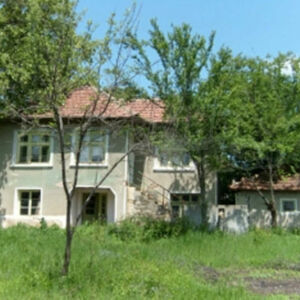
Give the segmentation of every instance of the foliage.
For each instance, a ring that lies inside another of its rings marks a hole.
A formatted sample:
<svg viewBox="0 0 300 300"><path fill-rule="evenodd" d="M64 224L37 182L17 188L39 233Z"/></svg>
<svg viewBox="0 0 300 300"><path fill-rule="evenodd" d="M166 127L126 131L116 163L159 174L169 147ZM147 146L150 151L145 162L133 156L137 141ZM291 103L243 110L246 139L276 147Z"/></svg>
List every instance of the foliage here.
<svg viewBox="0 0 300 300"><path fill-rule="evenodd" d="M176 237L185 234L188 230L193 228L193 227L186 218L179 218L173 221L167 221L158 219L154 219L150 217L132 217L124 220L117 224L113 224L109 226L109 233L114 235L121 239L122 241L131 240L149 241L162 238Z"/></svg>
<svg viewBox="0 0 300 300"><path fill-rule="evenodd" d="M241 85L235 87L235 91L239 96L242 102L242 108L234 110L236 120L233 132L236 133L227 145L229 149L228 157L232 160L232 165L238 169L243 170L249 177L255 173L260 175L258 180L264 180L268 182L270 194L267 197L257 189L272 217L272 226L277 226L277 211L276 207L273 187L274 183L283 175L292 174L299 161L299 157L295 150L299 143L300 123L298 106L300 97L299 88L299 60L290 55L280 55L275 58L262 59L258 58L253 59L241 58L239 61L240 71L235 75L240 78ZM293 71L288 74L284 73L284 68L287 63L290 65Z"/></svg>
<svg viewBox="0 0 300 300"><path fill-rule="evenodd" d="M33 111L48 110L54 105L60 105L70 91L80 86L97 82L97 73L91 67L94 61L98 43L92 40L90 31L80 35L76 31L79 18L75 11L76 1L68 0L61 1L57 0L20 0L16 1L2 0L0 10L0 25L2 33L0 37L1 48L0 53L0 90L2 99L7 104L17 109L30 107Z"/></svg>
<svg viewBox="0 0 300 300"><path fill-rule="evenodd" d="M79 227L74 239L73 250L74 258L71 263L69 277L59 277L57 272L60 268L61 248L64 243L64 234L63 230L50 226L45 230L30 227L18 226L0 230L0 262L1 266L0 275L0 299L35 299L39 298L66 299L72 298L77 299L147 299L151 298L194 299L204 298L209 299L260 299L259 296L251 294L246 288L239 277L234 277L234 273L245 271L248 277L255 272L263 274L267 268L277 276L279 275L278 263L286 267L290 264L298 262L299 254L299 235L294 235L287 232L280 236L269 231L254 231L239 236L226 234L222 235L217 233L209 234L192 230L183 235L167 239L153 240L146 242L131 240L122 241L108 233L109 228L91 225ZM225 277L211 281L203 271L207 269L214 269ZM259 234L259 243L253 241L258 238ZM262 299L267 299L265 294Z"/></svg>
<svg viewBox="0 0 300 300"><path fill-rule="evenodd" d="M65 257L62 274L67 276L71 253L72 238L77 224L81 218L85 207L97 189L116 167L128 154L130 150L114 163L94 186L71 227L71 208L77 187L79 170L79 161L85 137L89 129L97 120L99 124L108 124L102 117L113 98L111 89L124 88L128 80L122 86L123 72L126 65L127 57L123 55L123 40L125 35L134 25L134 12L129 11L118 25L112 16L108 23L108 29L102 40L98 41L92 39L91 23L89 24L86 33L78 34L77 29L80 19L76 11L76 2L72 0L20 0L16 1L4 0L0 2L0 27L3 29L0 36L0 85L1 103L8 112L10 118L15 117L29 127L40 127L42 122L37 114L47 112L51 120L42 126L55 129L55 138L57 138L60 157L62 182L66 201L66 236ZM78 131L78 140L73 150L75 158L74 172L67 172L66 153L71 151L66 138L69 134L69 129L65 128L65 118L61 113L61 107L68 96L75 88L86 86L94 86L95 96L87 107L83 107L83 115L77 123ZM113 82L106 85L110 92L105 104L100 109L96 110L101 91L102 73L103 68L106 76ZM112 44L119 44L116 57L113 55ZM110 62L116 60L111 67L106 65Z"/></svg>
<svg viewBox="0 0 300 300"><path fill-rule="evenodd" d="M243 83L236 87L239 96L242 100L244 108L234 112L238 114L239 123L236 127L236 135L234 140L234 144L236 151L233 156L236 164L242 168L252 170L263 170L268 169L268 164L272 165L275 172L288 162L289 157L293 152L298 141L299 129L299 77L299 61L290 55L280 55L276 58L260 59L261 58L249 59L245 58L240 62L241 68L238 75ZM290 74L285 74L283 70L287 62L294 71Z"/></svg>
<svg viewBox="0 0 300 300"><path fill-rule="evenodd" d="M233 92L239 79L235 74L238 70L230 49L223 48L216 54L212 53L214 38L213 32L207 40L202 36L192 32L192 28L186 24L179 26L173 26L169 33L164 34L155 20L151 20L150 41L139 42L135 36L131 38L132 47L138 51L136 59L138 66L142 69L151 86L154 96L160 97L166 105L166 118L169 122L169 128L163 128L164 134L162 139L163 143L172 131L174 136L183 137L181 144L189 154L197 169L199 185L201 192L200 203L203 223L207 223L207 215L206 182L208 175L208 171L220 170L224 164L224 149L226 142L233 137L234 118L234 110L242 106L241 99ZM147 46L154 51L158 58L157 64L147 56Z"/></svg>

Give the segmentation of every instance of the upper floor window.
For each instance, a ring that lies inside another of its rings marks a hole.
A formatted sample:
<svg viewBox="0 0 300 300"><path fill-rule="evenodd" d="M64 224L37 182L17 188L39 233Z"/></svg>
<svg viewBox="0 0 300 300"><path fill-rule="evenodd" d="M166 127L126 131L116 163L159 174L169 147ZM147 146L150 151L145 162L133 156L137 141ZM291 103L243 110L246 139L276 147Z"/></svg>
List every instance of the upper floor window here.
<svg viewBox="0 0 300 300"><path fill-rule="evenodd" d="M190 165L191 161L189 154L186 152L182 152L170 149L171 150L159 151L158 156L160 166L165 167L174 167L172 168L181 167L187 167Z"/></svg>
<svg viewBox="0 0 300 300"><path fill-rule="evenodd" d="M156 149L156 158L154 164L154 169L159 170L193 170L193 165L189 153L181 149L171 147L167 149Z"/></svg>
<svg viewBox="0 0 300 300"><path fill-rule="evenodd" d="M50 131L46 131L40 130L42 131L22 132L17 132L15 135L15 141L13 157L13 164L16 166L20 165L31 166L44 166L50 164L51 156L52 139Z"/></svg>
<svg viewBox="0 0 300 300"><path fill-rule="evenodd" d="M106 164L107 158L108 138L107 133L100 130L89 130L86 134L83 140L79 161L80 165L87 166L97 166ZM71 165L75 165L75 156L73 152L72 156ZM78 143L78 135L75 136Z"/></svg>

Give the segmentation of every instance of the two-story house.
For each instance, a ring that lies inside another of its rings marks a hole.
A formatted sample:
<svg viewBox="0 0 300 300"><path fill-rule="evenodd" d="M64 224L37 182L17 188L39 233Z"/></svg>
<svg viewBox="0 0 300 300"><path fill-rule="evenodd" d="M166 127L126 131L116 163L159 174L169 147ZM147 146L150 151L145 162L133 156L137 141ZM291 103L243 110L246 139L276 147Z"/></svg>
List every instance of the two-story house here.
<svg viewBox="0 0 300 300"><path fill-rule="evenodd" d="M153 154L140 151L133 152L122 160L99 188L84 211L82 221L102 220L108 222L114 222L136 214L151 215L168 219L178 216L187 216L196 222L200 222L200 213L198 203L200 191L197 182L197 175L194 167L187 154L175 150ZM18 122L7 120L0 120L0 179L1 225L5 227L22 222L28 224L37 225L43 217L48 224L57 224L61 227L65 227L66 203L61 176L61 166L59 148L56 133L52 130L41 128L23 130ZM107 172L113 164L119 160L134 142L132 137L125 129L118 132L112 132L107 128L95 125L87 134L85 138L80 158L78 183L72 209L73 222L79 211L84 200L95 185ZM139 99L123 105L110 104L104 115L107 121L134 118L145 124L160 126L164 121L164 106L154 101ZM76 121L82 117L84 107L90 103L94 90L88 86L73 92L60 110L70 134L70 145L76 145ZM212 175L207 181L207 196L211 204L215 204L216 198L216 177ZM67 157L67 176L72 176L74 172L75 158L71 146ZM46 123L49 116L41 116Z"/></svg>

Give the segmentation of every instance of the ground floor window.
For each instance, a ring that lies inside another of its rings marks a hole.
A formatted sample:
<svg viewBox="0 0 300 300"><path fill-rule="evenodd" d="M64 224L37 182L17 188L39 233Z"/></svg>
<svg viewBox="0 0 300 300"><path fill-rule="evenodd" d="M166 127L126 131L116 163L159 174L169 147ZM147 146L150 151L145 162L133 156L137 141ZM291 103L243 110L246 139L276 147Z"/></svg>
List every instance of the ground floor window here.
<svg viewBox="0 0 300 300"><path fill-rule="evenodd" d="M172 217L174 218L183 217L184 215L184 211L185 207L196 204L199 202L200 194L198 193L174 193L172 194L171 195L171 201Z"/></svg>
<svg viewBox="0 0 300 300"><path fill-rule="evenodd" d="M284 212L293 212L297 210L297 201L294 199L281 199L281 211Z"/></svg>
<svg viewBox="0 0 300 300"><path fill-rule="evenodd" d="M95 193L91 198L87 205L83 214L83 223L86 222L93 222L97 221L102 222L106 222L107 218L107 195L105 194ZM89 193L84 193L82 197L82 203L84 204L89 195Z"/></svg>
<svg viewBox="0 0 300 300"><path fill-rule="evenodd" d="M24 191L19 191L20 212L20 215L29 215L27 216L35 215L39 215L40 213L41 191L37 190L31 191L26 191L22 190Z"/></svg>

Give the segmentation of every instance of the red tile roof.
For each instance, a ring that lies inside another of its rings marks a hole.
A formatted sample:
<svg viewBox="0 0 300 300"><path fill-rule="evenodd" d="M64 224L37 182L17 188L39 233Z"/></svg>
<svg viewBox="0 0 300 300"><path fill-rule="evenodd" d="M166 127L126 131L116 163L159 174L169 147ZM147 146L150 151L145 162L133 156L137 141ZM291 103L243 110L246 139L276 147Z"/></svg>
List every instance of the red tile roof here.
<svg viewBox="0 0 300 300"><path fill-rule="evenodd" d="M64 118L80 118L86 113L88 115L92 113L93 101L97 102L93 111L93 115L97 116L101 116L105 118L123 118L138 117L150 123L157 123L164 122L164 107L163 102L159 100L137 99L127 102L122 100L118 100L105 93L98 94L94 88L90 87L83 87L72 92L61 109L61 113Z"/></svg>
<svg viewBox="0 0 300 300"><path fill-rule="evenodd" d="M258 189L259 190L269 190L269 183L266 181L260 180L257 178L253 180L252 180L248 178L242 178L241 181L232 183L229 188L234 191L254 191ZM300 175L298 174L293 176L284 178L276 182L273 186L275 191L300 191Z"/></svg>

